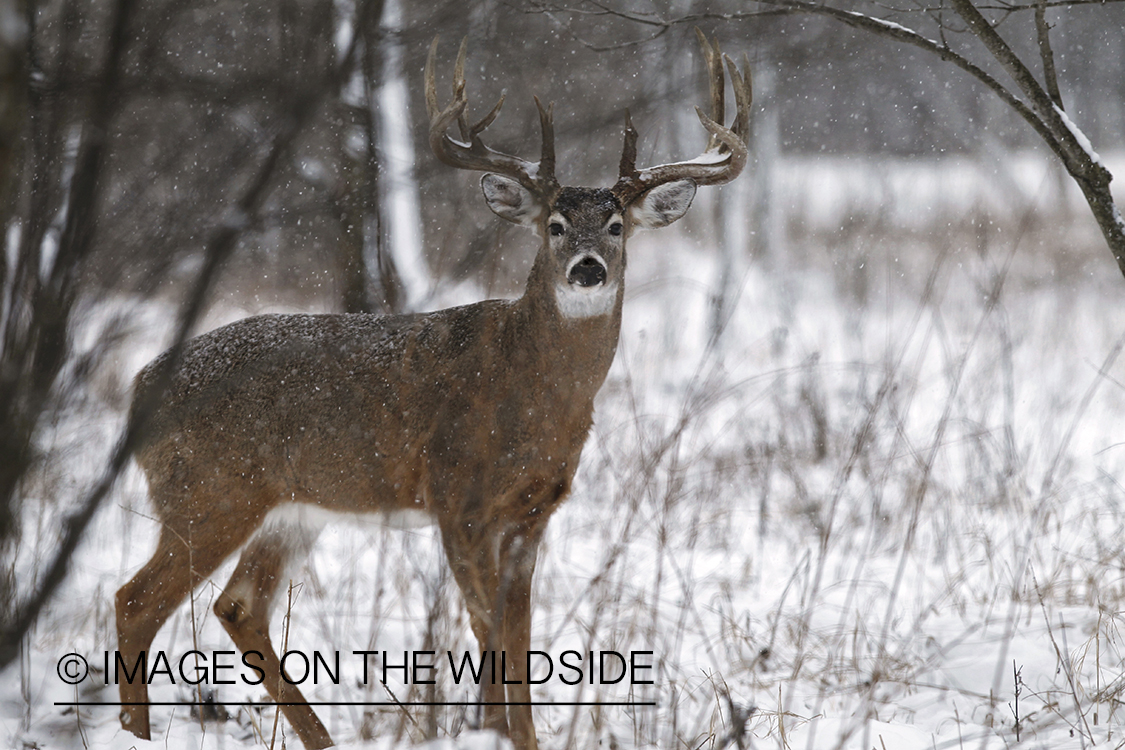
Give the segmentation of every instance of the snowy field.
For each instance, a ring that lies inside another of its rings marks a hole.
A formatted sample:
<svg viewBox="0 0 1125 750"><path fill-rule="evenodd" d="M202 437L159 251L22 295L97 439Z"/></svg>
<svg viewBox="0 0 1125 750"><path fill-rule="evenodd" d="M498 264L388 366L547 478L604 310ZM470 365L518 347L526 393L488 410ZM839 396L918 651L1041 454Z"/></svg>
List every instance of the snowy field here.
<svg viewBox="0 0 1125 750"><path fill-rule="evenodd" d="M569 686L556 675L534 690L538 733L543 748L783 748L885 750L1125 747L1125 357L1125 285L1090 219L1034 160L989 164L887 165L809 160L776 166L782 242L767 257L736 263L728 318L717 337L710 326L719 261L702 232L641 235L633 240L623 335L571 498L552 521L536 573L533 647L557 658L564 651L651 652L647 680ZM99 514L68 582L30 638L26 656L0 685L0 742L15 748L226 748L301 744L269 707L229 707L224 722L172 706L154 707L152 743L121 731L114 706L64 708L55 703L118 700L101 667L115 647L113 594L149 556L156 540L141 478L131 470ZM374 520L344 517L324 531L311 561L293 582L288 647L345 654L342 680L302 686L308 698L328 702L464 702L477 696L441 671L437 686L404 685L401 670L363 685L352 651L439 652L476 648L431 529L388 529ZM19 580L30 581L66 506L94 479L122 421L130 376L161 348L173 311L152 301L128 307L136 327L45 440L51 458L28 503ZM318 709L334 739L346 748L395 748L413 745L436 729L435 749L496 747L495 737L470 730L473 715L464 708L339 706ZM232 567L228 562L162 630L153 647L175 655L234 648L209 609ZM89 660L91 675L76 687L59 679L58 661L72 651ZM240 683L221 687L215 701L263 702L265 690ZM193 689L179 680L152 688L153 701L190 701ZM86 319L90 341L111 312L131 303L105 299ZM217 309L213 323L242 313L231 306ZM629 702L635 705L567 706L572 702ZM272 630L280 644L284 618L278 612Z"/></svg>

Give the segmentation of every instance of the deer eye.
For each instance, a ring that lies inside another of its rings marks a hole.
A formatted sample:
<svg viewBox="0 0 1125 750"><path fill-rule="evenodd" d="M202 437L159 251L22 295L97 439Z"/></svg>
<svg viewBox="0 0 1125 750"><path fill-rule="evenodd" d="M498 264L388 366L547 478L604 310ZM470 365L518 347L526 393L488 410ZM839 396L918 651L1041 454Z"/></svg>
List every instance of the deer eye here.
<svg viewBox="0 0 1125 750"><path fill-rule="evenodd" d="M621 222L614 222L609 226L607 231L614 236L620 236L623 230L623 226Z"/></svg>
<svg viewBox="0 0 1125 750"><path fill-rule="evenodd" d="M561 236L565 231L564 227L561 223L557 222L551 222L548 228L551 235L556 236Z"/></svg>

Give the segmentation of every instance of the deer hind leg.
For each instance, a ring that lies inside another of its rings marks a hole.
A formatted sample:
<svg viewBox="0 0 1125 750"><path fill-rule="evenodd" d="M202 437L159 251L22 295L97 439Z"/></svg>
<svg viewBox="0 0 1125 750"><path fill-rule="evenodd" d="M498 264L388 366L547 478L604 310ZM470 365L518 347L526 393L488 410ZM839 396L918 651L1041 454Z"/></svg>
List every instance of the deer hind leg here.
<svg viewBox="0 0 1125 750"><path fill-rule="evenodd" d="M157 632L191 591L243 543L249 532L232 534L231 529L251 529L253 520L225 517L222 530L210 529L206 519L190 522L181 517L164 520L157 547L150 561L116 593L116 614L120 665L127 669L143 673L147 664L140 666L142 653L147 653ZM120 718L123 727L142 739L151 739L146 675L134 673L132 681L120 674L119 689L122 706ZM228 529L226 520L232 521Z"/></svg>
<svg viewBox="0 0 1125 750"><path fill-rule="evenodd" d="M235 571L214 605L214 611L242 654L261 655L261 662L251 657L249 662L261 668L265 675L263 684L273 700L277 703L307 749L324 748L333 745L330 735L300 691L282 678L281 663L269 635L270 613L280 586L288 581L290 571L308 555L323 524L306 518L302 510L288 507L271 514L243 551Z"/></svg>

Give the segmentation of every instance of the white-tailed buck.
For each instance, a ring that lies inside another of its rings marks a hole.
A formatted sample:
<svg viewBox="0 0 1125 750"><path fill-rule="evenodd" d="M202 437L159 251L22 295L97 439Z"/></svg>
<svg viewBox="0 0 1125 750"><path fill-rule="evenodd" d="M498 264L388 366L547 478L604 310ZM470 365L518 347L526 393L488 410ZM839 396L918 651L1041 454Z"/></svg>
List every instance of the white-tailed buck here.
<svg viewBox="0 0 1125 750"><path fill-rule="evenodd" d="M710 78L711 114L698 113L710 140L696 160L641 169L635 167L637 133L627 115L618 182L608 189L561 187L555 177L552 109L538 104L543 142L539 162L526 161L485 147L479 136L498 114L503 99L476 125L467 120L463 44L455 67L452 102L440 109L434 84L435 39L424 71L432 151L453 168L485 171L481 184L487 206L501 218L533 229L542 240L522 297L411 315L265 315L227 325L191 340L136 452L161 528L153 558L116 594L118 645L124 663L133 666L180 603L227 558L241 548L238 565L213 608L239 650L264 654L265 686L307 748L331 746L330 735L298 690L281 679L279 659L269 637L269 617L277 592L313 545L326 513L423 511L436 525L481 650L508 653L508 686L486 671L481 681L485 727L509 735L516 748L536 748L529 687L522 673L530 643L531 585L537 550L548 520L567 495L592 421L594 400L615 355L622 314L627 238L638 228L662 227L685 215L698 186L723 184L737 177L747 161L749 77L700 34ZM147 686L140 678L121 683L122 725L142 739L150 736ZM732 80L737 113L730 129L724 122L724 59ZM135 391L151 389L164 354L138 373Z"/></svg>

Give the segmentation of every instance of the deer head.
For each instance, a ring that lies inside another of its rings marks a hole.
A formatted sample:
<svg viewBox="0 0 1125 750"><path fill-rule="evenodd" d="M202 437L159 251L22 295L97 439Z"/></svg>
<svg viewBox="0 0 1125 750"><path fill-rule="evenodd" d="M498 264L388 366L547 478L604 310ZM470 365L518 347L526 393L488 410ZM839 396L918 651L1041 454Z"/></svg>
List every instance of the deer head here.
<svg viewBox="0 0 1125 750"><path fill-rule="evenodd" d="M488 207L501 218L536 231L542 241L524 296L534 295L553 304L553 309L562 319L582 319L618 312L623 285L626 240L638 228L662 228L685 215L699 186L724 184L737 177L747 162L748 111L751 100L750 79L697 29L709 74L711 101L710 116L697 108L697 114L709 137L706 149L697 159L638 170L636 166L637 132L627 111L624 144L617 183L609 188L561 187L556 177L552 104L546 107L535 97L543 137L539 161L531 162L493 150L482 142L480 135L496 119L504 102L503 96L479 122L468 124L464 66L467 43L463 40L454 70L452 101L439 109L434 72L438 38L432 43L425 68L426 103L430 120L430 146L441 162L460 169L484 171L481 186ZM724 127L724 59L729 70L736 99L736 117L731 128ZM451 138L446 131L456 122L460 138Z"/></svg>

